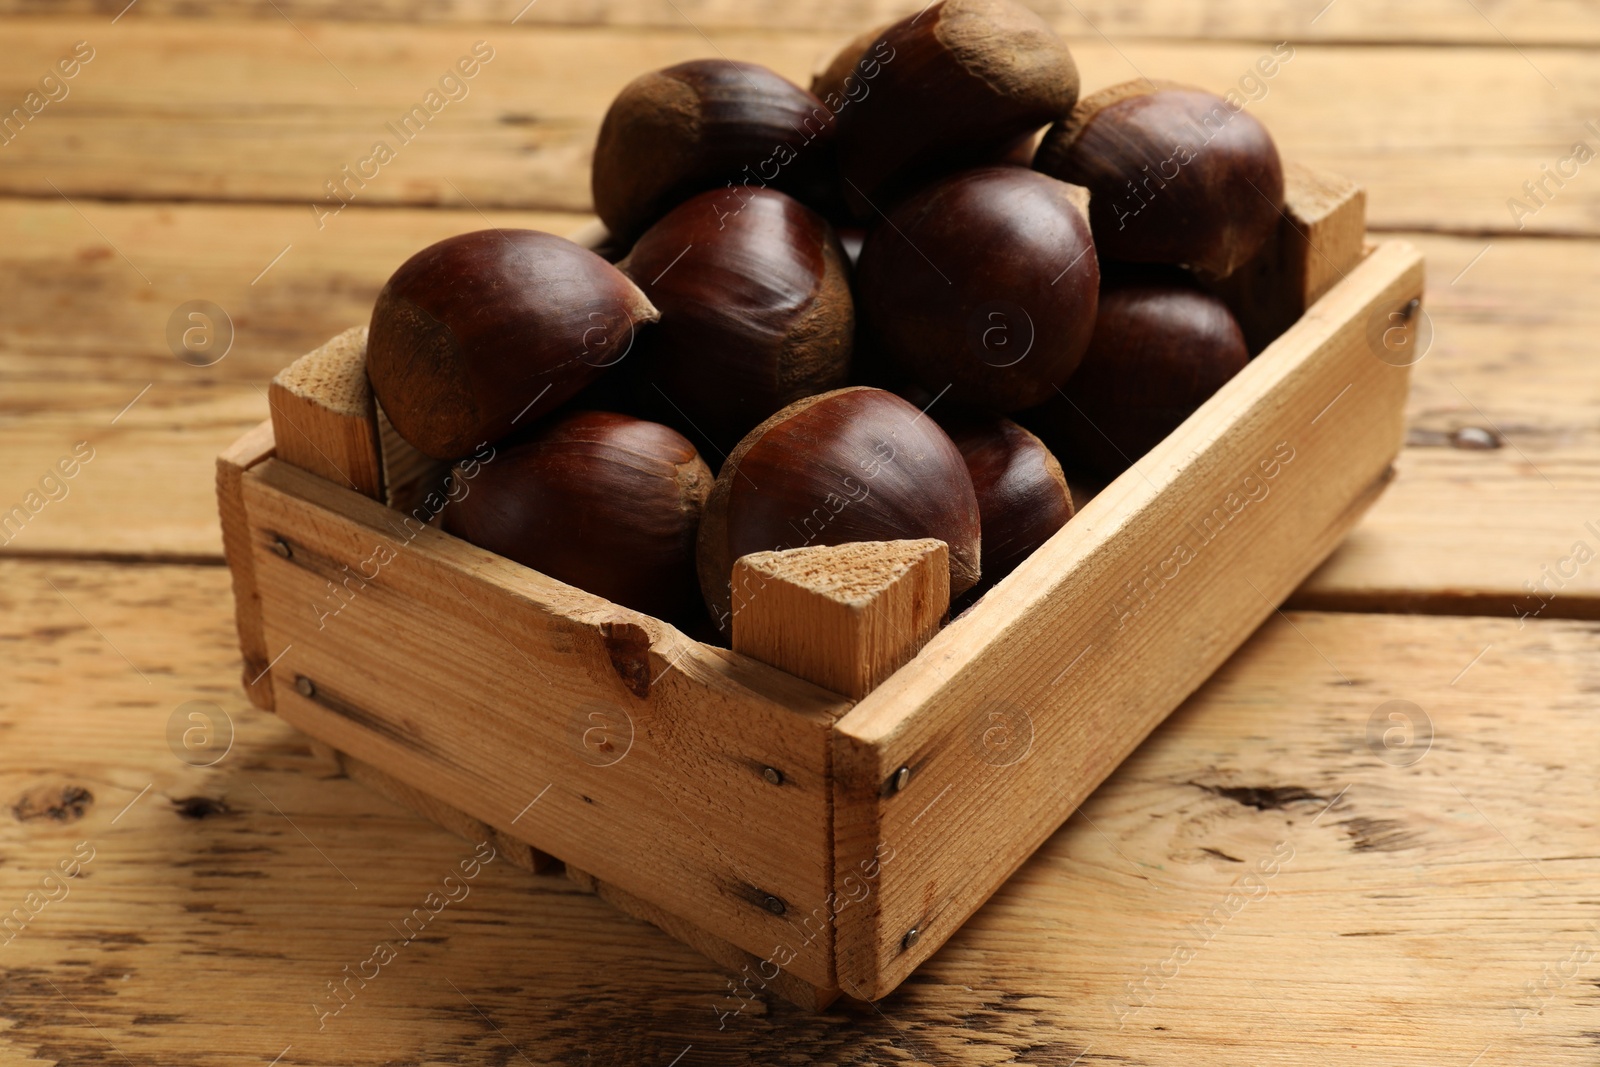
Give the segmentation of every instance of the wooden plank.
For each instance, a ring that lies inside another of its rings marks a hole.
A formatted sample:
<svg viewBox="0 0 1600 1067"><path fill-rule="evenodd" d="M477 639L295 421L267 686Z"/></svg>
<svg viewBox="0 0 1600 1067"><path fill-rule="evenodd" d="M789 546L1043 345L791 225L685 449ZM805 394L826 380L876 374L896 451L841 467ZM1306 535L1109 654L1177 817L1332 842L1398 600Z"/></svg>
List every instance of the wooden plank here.
<svg viewBox="0 0 1600 1067"><path fill-rule="evenodd" d="M319 756L336 764L347 776L403 808L469 842L489 842L511 865L533 873L548 873L558 870L559 861L509 834L483 822L394 777L376 766L313 740L309 743Z"/></svg>
<svg viewBox="0 0 1600 1067"><path fill-rule="evenodd" d="M837 697L763 665L691 641L666 624L620 608L433 529L274 459L245 475L245 492L269 652L281 657L272 674L277 713L315 738L496 827L763 957L787 945L786 971L817 986L832 985L831 947L825 924L806 925L826 904L830 887L827 763L829 727L844 706ZM291 547L288 559L269 547L281 538ZM779 785L764 776L768 767L781 771Z"/></svg>
<svg viewBox="0 0 1600 1067"><path fill-rule="evenodd" d="M264 383L297 358L351 327L367 322L379 288L407 257L443 237L493 226L571 232L585 217L552 213L374 209L354 205L318 233L304 205L249 205L106 203L71 204L55 200L0 199L0 281L9 297L0 307L0 380L132 383L110 417L142 387L155 381L157 395L169 384L250 384L264 402ZM179 307L199 298L218 305L232 322L234 341L226 356L210 366L195 366L177 359L166 332Z"/></svg>
<svg viewBox="0 0 1600 1067"><path fill-rule="evenodd" d="M255 706L268 710L273 708L272 687L266 676L270 665L263 625L261 598L256 583L249 525L243 498L243 474L273 455L275 444L271 422L263 422L219 455L216 462L216 493L224 555L231 577L235 619L243 663L242 685L247 696Z"/></svg>
<svg viewBox="0 0 1600 1067"><path fill-rule="evenodd" d="M800 81L856 24L829 33L742 31L720 34L712 46L691 26L645 34L623 29L425 27L336 23L142 21L129 17L77 78L67 100L47 108L8 146L0 193L87 198L274 200L297 206L300 217L255 270L286 244L337 241L352 211L318 219L342 202L584 210L590 203L587 164L600 119L618 88L644 71L718 52L762 63ZM1598 147L1593 101L1600 98L1600 71L1589 52L1574 47L1484 48L1468 54L1438 48L1295 46L1292 60L1280 64L1263 42L1189 44L1074 34L1072 46L1088 90L1144 73L1259 98L1248 106L1272 130L1284 157L1347 176L1369 190L1370 219L1379 227L1594 235L1600 215L1600 183L1568 177L1525 216L1508 207L1585 138ZM20 99L72 41L100 36L104 21L20 20L9 26L0 99ZM448 103L407 143L387 131L482 37L497 51L460 100ZM382 139L396 154L357 187L341 168L359 168ZM1406 107L1394 106L1400 70ZM247 50L253 62L242 67L232 59ZM324 184L346 182L338 198Z"/></svg>
<svg viewBox="0 0 1600 1067"><path fill-rule="evenodd" d="M1509 617L1536 612L1538 617L1593 618L1600 614L1600 568L1581 560L1600 551L1600 538L1589 525L1600 525L1600 430L1593 416L1600 399L1600 369L1593 360L1592 338L1600 331L1600 306L1584 295L1600 287L1600 257L1587 242L1530 242L1436 237L1418 239L1428 256L1431 277L1424 304L1433 341L1414 371L1408 416L1409 436L1395 483L1347 541L1296 595L1296 604L1366 610L1481 612Z"/></svg>
<svg viewBox="0 0 1600 1067"><path fill-rule="evenodd" d="M1193 418L1087 505L1069 524L838 723L834 749L835 872L871 872L871 895L839 918L837 976L845 993L875 999L889 993L944 942L1162 719L1208 677L1341 540L1386 482L1401 441L1408 373L1373 356L1368 321L1421 295L1423 263L1414 247L1399 242L1382 245L1295 326L1215 395Z"/></svg>
<svg viewBox="0 0 1600 1067"><path fill-rule="evenodd" d="M376 403L365 373L366 325L352 327L293 362L273 378L268 394L279 459L378 501L387 500Z"/></svg>
<svg viewBox="0 0 1600 1067"><path fill-rule="evenodd" d="M567 864L567 876L576 884L628 915L654 926L730 971L733 976L728 985L731 997L749 1000L769 992L809 1012L822 1012L839 996L838 988L820 988L795 977L772 960L747 952L694 924L669 913L648 901L600 880L576 867Z"/></svg>
<svg viewBox="0 0 1600 1067"><path fill-rule="evenodd" d="M1245 3L1234 0L1166 0L1130 5L1108 0L1024 0L1063 33L1073 37L1152 38L1236 39L1504 44L1600 44L1600 19L1592 7L1575 0L1513 0L1476 14L1470 7L1442 0L1422 0L1401 6L1377 0L1345 0L1322 11L1288 0ZM801 6L772 0L682 0L669 7L642 0L544 0L526 9L505 0L382 0L350 7L330 0L247 0L221 8L175 0L142 0L128 19L194 18L386 21L484 24L500 29L513 20L516 25L599 25L676 31L691 24L708 33L732 30L812 30L844 35L915 12L920 5L896 0L830 0ZM118 15L117 0L56 0L45 10L52 15ZM0 14L36 14L41 0L3 0Z"/></svg>
<svg viewBox="0 0 1600 1067"><path fill-rule="evenodd" d="M731 586L735 591L732 642L734 650L855 700L865 695L911 659L937 631L950 610L948 548L942 540L871 542L755 553L735 561Z"/></svg>
<svg viewBox="0 0 1600 1067"><path fill-rule="evenodd" d="M0 537L0 556L86 554L109 558L216 562L223 558L216 497L216 457L267 417L267 403L258 388L247 386L208 387L199 383L118 383L60 377L41 381L6 381L0 391L0 512L22 501L63 458L71 459L79 441L93 449L92 457L66 485L66 495L45 505L16 537ZM48 359L35 363L48 372Z"/></svg>
<svg viewBox="0 0 1600 1067"><path fill-rule="evenodd" d="M1271 623L1159 730L879 1013L852 1005L811 1017L768 996L733 1000L720 967L560 878L530 876L496 857L409 943L394 931L475 849L401 810L308 753L304 736L278 717L252 711L241 693L223 569L0 560L0 798L0 900L9 914L81 840L96 850L83 874L0 951L5 982L0 1061L99 1064L238 1065L291 1062L306 1067L442 1062L671 1063L895 1062L1071 1064L1105 1059L1157 1067L1288 1064L1515 1067L1592 1067L1596 963L1573 960L1573 947L1600 948L1591 903L1600 893L1593 780L1599 757L1590 692L1600 685L1594 624L1297 614ZM230 755L210 769L184 765L168 750L165 729L178 704L198 697L225 708L236 730ZM1394 750L1367 741L1374 713L1392 699L1412 700L1431 719L1434 745ZM15 799L44 787L79 786L93 795L75 821L12 816ZM327 989L366 962L381 939L398 954L325 1022L314 1008L339 1006ZM46 582L47 578L154 682L149 686ZM1257 867L1293 849L1269 879ZM1168 962L1179 943L1196 950L1188 960Z"/></svg>

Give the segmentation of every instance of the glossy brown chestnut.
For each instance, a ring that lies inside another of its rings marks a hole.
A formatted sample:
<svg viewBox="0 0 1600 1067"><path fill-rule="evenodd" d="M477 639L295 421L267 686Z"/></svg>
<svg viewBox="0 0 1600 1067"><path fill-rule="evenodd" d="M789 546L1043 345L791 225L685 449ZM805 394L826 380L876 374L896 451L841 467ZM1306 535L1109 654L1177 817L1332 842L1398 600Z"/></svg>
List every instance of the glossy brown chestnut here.
<svg viewBox="0 0 1600 1067"><path fill-rule="evenodd" d="M745 188L734 210L723 204L724 192L709 191L679 205L642 235L620 268L634 279L663 316L640 346L631 372L648 400L665 403L662 420L672 422L681 414L685 432L708 435L718 456L728 453L749 430L792 401L844 385L849 372L855 317L845 254L829 222L782 192Z"/></svg>
<svg viewBox="0 0 1600 1067"><path fill-rule="evenodd" d="M557 416L529 439L478 465L474 478L457 477L467 492L445 508L445 528L459 537L614 602L668 620L683 618L697 606L694 549L699 518L714 479L692 444L669 427L609 412L579 411Z"/></svg>
<svg viewBox="0 0 1600 1067"><path fill-rule="evenodd" d="M937 394L949 389L951 405L1004 413L1038 405L1074 372L1092 334L1098 293L1099 266L1078 189L1034 171L1008 166L991 166L964 172L932 184L901 203L868 237L857 268L858 310L872 338L904 372Z"/></svg>
<svg viewBox="0 0 1600 1067"><path fill-rule="evenodd" d="M982 587L991 587L1032 554L1071 518L1075 511L1069 484L1056 458L1039 438L1010 419L963 420L945 427L965 460L976 493L982 529Z"/></svg>
<svg viewBox="0 0 1600 1067"><path fill-rule="evenodd" d="M1106 89L1081 101L1070 116L1047 132L1034 161L1036 169L1092 190L1090 210L1097 250L1105 259L1184 265L1210 280L1228 276L1253 257L1277 227L1284 200L1282 165L1272 137L1256 118L1212 93L1173 84L1140 80Z"/></svg>
<svg viewBox="0 0 1600 1067"><path fill-rule="evenodd" d="M864 541L937 537L949 545L952 596L972 587L979 578L980 531L978 506L969 473L958 449L933 421L893 393L853 386L795 402L762 423L740 443L721 470L706 507L698 542L698 564L701 588L714 621L723 633L729 632L733 602L730 580L734 561L751 552Z"/></svg>
<svg viewBox="0 0 1600 1067"><path fill-rule="evenodd" d="M1078 73L1067 46L1039 16L1013 0L943 0L890 26L862 52L876 66L856 69L860 80L857 99L846 98L839 108L839 155L845 198L858 213L872 214L917 184L961 168L994 160L1018 139L1069 114L1078 98Z"/></svg>
<svg viewBox="0 0 1600 1067"><path fill-rule="evenodd" d="M562 404L603 373L632 343L636 331L660 316L634 282L594 253L560 237L529 230L485 230L448 238L414 255L395 272L377 297L370 325L366 360L373 391L400 436L428 456L448 460L468 454L481 443L498 441Z"/></svg>
<svg viewBox="0 0 1600 1067"><path fill-rule="evenodd" d="M1089 352L1059 397L1020 418L1060 455L1109 479L1121 473L1163 439L1248 363L1249 355L1241 329L1226 305L1175 269L1145 268L1110 274L1100 298L1099 314Z"/></svg>
<svg viewBox="0 0 1600 1067"><path fill-rule="evenodd" d="M812 95L763 66L717 59L690 61L639 77L624 88L603 119L593 159L592 192L596 212L613 233L632 238L689 196L709 189L748 185L775 187L819 207L831 204L836 196L835 115Z"/></svg>
<svg viewBox="0 0 1600 1067"><path fill-rule="evenodd" d="M889 46L883 42L884 34L892 24L886 24L858 34L849 41L827 62L814 71L810 86L811 93L837 114L853 102L865 99L871 92L871 83L881 71L881 62L875 52L881 44L885 55Z"/></svg>

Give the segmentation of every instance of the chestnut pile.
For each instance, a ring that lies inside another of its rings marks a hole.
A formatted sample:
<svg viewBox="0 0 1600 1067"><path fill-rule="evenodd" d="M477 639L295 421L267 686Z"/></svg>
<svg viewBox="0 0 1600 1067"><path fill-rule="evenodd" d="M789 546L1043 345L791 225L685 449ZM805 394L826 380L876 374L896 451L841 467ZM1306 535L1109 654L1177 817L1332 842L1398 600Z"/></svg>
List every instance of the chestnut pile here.
<svg viewBox="0 0 1600 1067"><path fill-rule="evenodd" d="M489 230L449 238L414 255L389 279L374 307L367 358L371 386L398 433L425 455L450 462L493 442L497 452L443 517L446 530L559 579L703 634L730 632L732 562L758 550L935 536L949 544L952 594L964 605L1012 570L1074 515L1070 487L1107 483L1169 433L1248 362L1245 336L1216 287L1256 255L1275 232L1284 196L1281 163L1267 130L1239 107L1203 90L1141 79L1079 99L1079 77L1068 47L1041 18L1011 0L946 0L854 40L802 89L765 67L722 59L690 61L638 78L623 89L603 120L593 158L593 203L610 234L605 256L545 232Z"/></svg>

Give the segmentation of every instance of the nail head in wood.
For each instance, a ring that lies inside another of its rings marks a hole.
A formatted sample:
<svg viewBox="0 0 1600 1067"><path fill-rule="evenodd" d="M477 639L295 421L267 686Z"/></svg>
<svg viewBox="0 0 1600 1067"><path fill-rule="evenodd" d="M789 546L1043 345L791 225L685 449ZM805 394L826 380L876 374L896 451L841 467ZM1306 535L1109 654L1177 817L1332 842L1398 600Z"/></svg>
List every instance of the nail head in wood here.
<svg viewBox="0 0 1600 1067"><path fill-rule="evenodd" d="M292 548L287 541L280 537L275 538L271 546L274 552L284 559L291 559L293 556Z"/></svg>
<svg viewBox="0 0 1600 1067"><path fill-rule="evenodd" d="M767 782L775 786L782 785L784 778L782 772L772 767L768 766L763 769L762 775Z"/></svg>
<svg viewBox="0 0 1600 1067"><path fill-rule="evenodd" d="M308 699L313 698L316 693L316 688L312 680L304 676L298 676L295 681L295 689L299 694Z"/></svg>
<svg viewBox="0 0 1600 1067"><path fill-rule="evenodd" d="M776 915L783 915L786 911L786 904L779 898L769 894L765 899L765 905L768 910Z"/></svg>
<svg viewBox="0 0 1600 1067"><path fill-rule="evenodd" d="M896 792L902 791L908 783L911 776L911 771L909 766L901 766L894 774L891 780L893 791Z"/></svg>
<svg viewBox="0 0 1600 1067"><path fill-rule="evenodd" d="M920 940L921 932L919 927L913 927L903 936L901 944L902 951L907 950L914 946Z"/></svg>

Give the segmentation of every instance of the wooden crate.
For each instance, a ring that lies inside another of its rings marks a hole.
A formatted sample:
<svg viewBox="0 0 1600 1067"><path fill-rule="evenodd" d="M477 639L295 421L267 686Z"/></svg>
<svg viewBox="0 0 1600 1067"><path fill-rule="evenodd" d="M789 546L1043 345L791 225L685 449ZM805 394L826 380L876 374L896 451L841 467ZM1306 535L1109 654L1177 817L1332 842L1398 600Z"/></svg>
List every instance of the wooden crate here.
<svg viewBox="0 0 1600 1067"><path fill-rule="evenodd" d="M363 327L351 331L289 367L271 387L271 419L219 458L218 491L250 698L342 755L348 772L461 834L495 839L535 869L560 857L573 879L734 971L733 996L775 993L806 1006L886 996L961 926L1167 714L1197 688L1331 551L1388 482L1401 442L1409 375L1403 354L1424 282L1420 255L1404 241L1365 244L1362 192L1347 183L1291 167L1282 233L1229 292L1252 336L1282 334L1201 409L972 608L940 630L949 595L940 542L914 542L762 554L737 564L744 595L729 652L452 537L425 523L439 471L393 436L365 384ZM851 567L870 591L842 601L812 575Z"/></svg>

